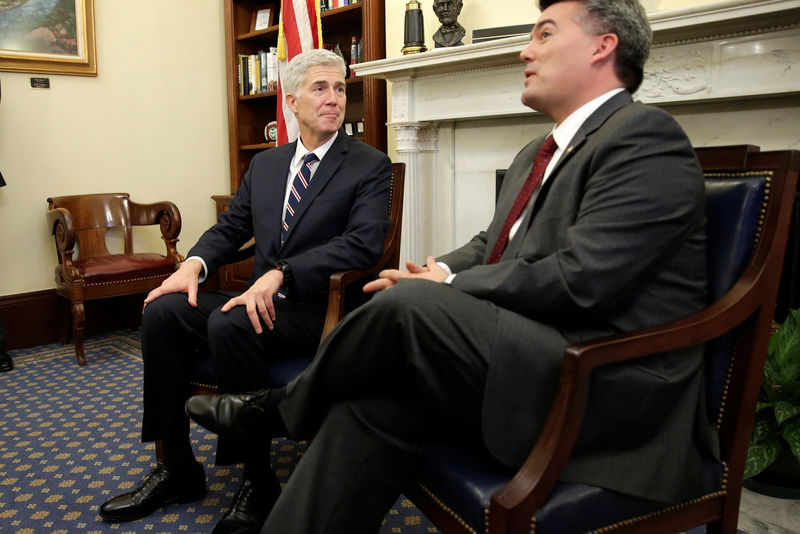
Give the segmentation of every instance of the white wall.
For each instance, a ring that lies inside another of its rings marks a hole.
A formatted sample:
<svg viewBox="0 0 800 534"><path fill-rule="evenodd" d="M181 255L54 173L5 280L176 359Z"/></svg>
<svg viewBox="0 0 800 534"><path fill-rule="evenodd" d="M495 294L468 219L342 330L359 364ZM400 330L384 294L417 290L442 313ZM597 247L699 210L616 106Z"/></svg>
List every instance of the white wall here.
<svg viewBox="0 0 800 534"><path fill-rule="evenodd" d="M209 195L228 192L227 118L224 73L223 3L219 0L95 0L98 77L50 75L51 89L30 89L30 74L1 72L2 94L0 105L0 168L8 185L0 189L0 296L53 288L53 269L58 261L45 217L48 196L97 192L129 192L133 199L145 203L169 198L178 205L184 219L179 249L183 254L214 220L215 210ZM135 245L143 250L166 251L157 228L135 233Z"/></svg>

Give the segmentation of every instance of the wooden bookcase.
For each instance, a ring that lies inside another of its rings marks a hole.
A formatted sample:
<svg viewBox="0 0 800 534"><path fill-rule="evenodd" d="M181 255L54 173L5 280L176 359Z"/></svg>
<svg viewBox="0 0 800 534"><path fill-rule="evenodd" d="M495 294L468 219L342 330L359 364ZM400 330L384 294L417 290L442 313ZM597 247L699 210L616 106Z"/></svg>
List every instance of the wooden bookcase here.
<svg viewBox="0 0 800 534"><path fill-rule="evenodd" d="M254 54L277 44L280 1L265 2L261 0L225 0L226 70L230 166L230 193L212 196L216 204L217 216L227 209L228 203L237 190L253 156L262 150L274 148L275 144L267 142L264 133L265 125L276 119L277 91L244 96L239 95L239 54ZM385 58L385 6L383 0L363 0L357 3L321 13L323 44L339 44L347 62L353 35L363 41L362 62ZM347 89L347 102L345 122L364 121L364 135L360 139L383 152L387 151L386 120L386 81L355 77L348 68ZM244 290L252 270L252 259L224 267L219 272L219 288ZM272 7L274 25L257 31L250 31L254 13L266 6Z"/></svg>
<svg viewBox="0 0 800 534"><path fill-rule="evenodd" d="M246 96L239 96L238 60L239 54L254 54L277 43L279 2L273 2L275 25L256 31L250 32L253 12L266 4L261 0L225 0L226 68L227 86L230 166L230 194L235 193L254 155L260 151L274 147L274 143L267 143L264 133L265 126L276 118L277 92L270 92ZM363 0L357 3L321 13L323 43L338 44L348 59L352 35L363 42L362 62L385 58L385 8L383 0ZM347 106L345 122L364 121L364 142L386 152L386 81L354 77L351 73L347 80Z"/></svg>

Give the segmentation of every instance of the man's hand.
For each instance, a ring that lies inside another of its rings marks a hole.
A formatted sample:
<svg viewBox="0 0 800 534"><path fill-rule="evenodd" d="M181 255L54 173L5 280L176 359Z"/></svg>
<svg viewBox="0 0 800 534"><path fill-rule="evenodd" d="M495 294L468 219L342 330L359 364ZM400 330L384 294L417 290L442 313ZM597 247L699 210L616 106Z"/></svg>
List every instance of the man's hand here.
<svg viewBox="0 0 800 534"><path fill-rule="evenodd" d="M276 316L274 306L273 298L283 283L283 273L274 268L263 275L245 292L238 296L231 299L221 308L221 312L226 312L238 305L246 306L247 314L256 333L260 335L263 331L259 317L263 320L269 330L273 329Z"/></svg>
<svg viewBox="0 0 800 534"><path fill-rule="evenodd" d="M165 294L182 292L187 293L188 302L193 307L197 307L197 297L199 276L203 268L202 263L196 260L190 260L182 263L178 269L157 288L151 291L146 297L143 304L143 310L151 302Z"/></svg>
<svg viewBox="0 0 800 534"><path fill-rule="evenodd" d="M404 278L417 278L429 280L435 282L442 282L447 278L448 274L442 267L440 267L433 256L429 256L426 261L426 266L420 266L410 261L406 262L407 271L403 271L394 269L384 270L379 273L379 279L366 284L363 289L366 292L373 292L385 289L396 284L399 279Z"/></svg>

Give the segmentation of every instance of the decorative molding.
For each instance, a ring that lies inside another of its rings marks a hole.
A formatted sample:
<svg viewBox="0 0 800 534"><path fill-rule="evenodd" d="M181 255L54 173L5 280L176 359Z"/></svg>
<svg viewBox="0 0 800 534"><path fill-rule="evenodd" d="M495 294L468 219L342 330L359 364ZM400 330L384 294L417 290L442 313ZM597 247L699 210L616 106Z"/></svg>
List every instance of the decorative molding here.
<svg viewBox="0 0 800 534"><path fill-rule="evenodd" d="M397 145L396 149L398 153L405 152L413 152L438 151L438 132L437 125L433 123L393 123L388 125L396 131L396 137Z"/></svg>

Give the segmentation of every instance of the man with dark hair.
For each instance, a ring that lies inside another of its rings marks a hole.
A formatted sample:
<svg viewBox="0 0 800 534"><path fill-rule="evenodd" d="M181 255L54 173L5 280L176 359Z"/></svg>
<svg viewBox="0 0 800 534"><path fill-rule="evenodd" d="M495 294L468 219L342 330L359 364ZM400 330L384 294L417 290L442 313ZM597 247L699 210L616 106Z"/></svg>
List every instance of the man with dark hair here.
<svg viewBox="0 0 800 534"><path fill-rule="evenodd" d="M284 389L189 399L185 408L194 420L213 431L243 438L254 431L297 439L314 438L269 515L261 533L375 533L385 513L410 480L426 441L436 434L458 432L510 468L520 467L541 432L553 399L565 347L574 342L658 325L693 314L707 304L703 176L688 138L666 112L633 102L630 91L639 85L652 35L643 9L636 0L543 1L542 13L521 56L525 64L522 103L555 119L552 133L525 146L508 168L491 224L465 245L422 266L408 262L408 271L388 270L364 289L379 292L369 303L350 314L324 342L310 367ZM699 495L703 457L717 453L714 427L705 414L702 391L703 349L696 346L596 372L581 432L561 479L603 487L633 496L670 503Z"/></svg>
<svg viewBox="0 0 800 534"><path fill-rule="evenodd" d="M98 514L105 520L124 521L142 518L165 504L197 500L205 494L205 470L195 459L189 440L189 423L183 405L191 390L189 372L195 359L212 357L220 391L243 392L268 384L268 360L313 354L324 326L330 274L340 270L366 268L379 260L389 223L387 212L392 163L383 153L347 135L342 128L346 102L345 65L340 57L326 50L310 50L290 60L284 79L287 105L297 117L300 134L298 141L256 154L227 211L220 215L219 222L203 234L175 273L146 297L143 318L144 401L142 441L163 440L163 463L147 475L135 489L104 502ZM262 505L275 499L281 488L263 452L270 440L252 441L245 446L220 439L216 464L245 463L243 482L230 508L213 531L218 534L257 532L270 509ZM249 240L255 237L255 264L246 292L218 291L198 292L198 283L221 268Z"/></svg>

